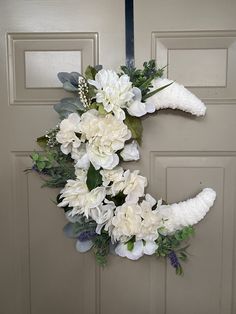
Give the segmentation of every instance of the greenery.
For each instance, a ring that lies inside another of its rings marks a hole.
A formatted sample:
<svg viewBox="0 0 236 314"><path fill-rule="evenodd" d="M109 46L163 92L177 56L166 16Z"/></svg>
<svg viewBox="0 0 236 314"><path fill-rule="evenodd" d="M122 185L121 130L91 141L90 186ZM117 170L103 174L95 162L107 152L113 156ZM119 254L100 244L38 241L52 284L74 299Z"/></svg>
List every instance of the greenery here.
<svg viewBox="0 0 236 314"><path fill-rule="evenodd" d="M130 115L126 113L126 117L124 121L124 122L127 126L131 132L132 136L133 139L137 140L137 142L141 145L142 140L142 136L143 128L141 119L138 118Z"/></svg>
<svg viewBox="0 0 236 314"><path fill-rule="evenodd" d="M98 169L97 171L91 163L87 174L87 179L86 183L90 191L96 188L97 187L102 185L102 176L99 171Z"/></svg>
<svg viewBox="0 0 236 314"><path fill-rule="evenodd" d="M97 263L101 266L105 266L107 262L107 258L109 254L110 248L110 237L107 231L102 231L101 235L97 235L93 240L94 246L93 244L93 249Z"/></svg>

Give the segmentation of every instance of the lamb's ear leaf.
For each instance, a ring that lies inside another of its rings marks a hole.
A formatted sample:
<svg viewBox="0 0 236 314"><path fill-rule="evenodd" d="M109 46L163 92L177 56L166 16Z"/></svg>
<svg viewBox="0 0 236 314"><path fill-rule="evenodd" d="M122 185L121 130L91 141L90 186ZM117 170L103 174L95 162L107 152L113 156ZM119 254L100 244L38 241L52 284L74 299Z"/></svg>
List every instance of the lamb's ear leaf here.
<svg viewBox="0 0 236 314"><path fill-rule="evenodd" d="M132 136L133 139L137 140L137 142L141 145L142 140L142 136L143 128L141 119L137 117L133 116L130 115L126 113L126 117L124 121L124 122L127 126L131 132Z"/></svg>
<svg viewBox="0 0 236 314"><path fill-rule="evenodd" d="M78 88L73 85L73 84L68 81L67 81L63 83L63 87L66 91L71 92L78 92Z"/></svg>
<svg viewBox="0 0 236 314"><path fill-rule="evenodd" d="M94 67L96 71L97 72L98 72L104 67L101 65L95 65L95 67Z"/></svg>
<svg viewBox="0 0 236 314"><path fill-rule="evenodd" d="M149 93L144 96L143 97L142 99L143 101L159 92L164 89L173 84L175 82L172 82L159 88Z"/></svg>
<svg viewBox="0 0 236 314"><path fill-rule="evenodd" d="M83 112L85 111L85 108L79 98L80 97L75 97L77 98L65 98L60 101L60 103L54 105L54 109L59 115L61 119L63 119L67 118L70 113L74 113Z"/></svg>
<svg viewBox="0 0 236 314"><path fill-rule="evenodd" d="M69 82L76 87L77 85L78 87L78 79L80 75L81 77L81 74L77 72L70 72L72 73L64 72L59 72L57 75L59 80L60 80L63 85L65 82Z"/></svg>
<svg viewBox="0 0 236 314"><path fill-rule="evenodd" d="M90 191L96 188L97 187L102 185L102 176L99 171L98 169L97 171L91 163L90 166L88 170L87 176L87 180L86 182L87 186Z"/></svg>

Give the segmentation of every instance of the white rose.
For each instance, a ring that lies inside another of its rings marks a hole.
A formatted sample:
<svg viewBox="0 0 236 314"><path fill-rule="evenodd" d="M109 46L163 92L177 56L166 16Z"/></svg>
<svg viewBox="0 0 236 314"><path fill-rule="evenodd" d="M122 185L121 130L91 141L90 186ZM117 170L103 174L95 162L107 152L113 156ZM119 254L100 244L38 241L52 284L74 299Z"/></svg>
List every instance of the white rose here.
<svg viewBox="0 0 236 314"><path fill-rule="evenodd" d="M140 157L139 151L138 148L138 143L136 141L132 141L132 143L128 144L125 145L123 150L122 150L120 154L124 161L131 161L135 160L135 161L139 159Z"/></svg>
<svg viewBox="0 0 236 314"><path fill-rule="evenodd" d="M73 148L77 148L79 147L81 142L79 138L75 134L80 132L79 125L80 121L80 117L77 113L73 113L69 115L67 119L62 120L60 124L60 129L56 136L56 139L59 143L63 144L61 146L61 151L65 154L69 154L72 150Z"/></svg>
<svg viewBox="0 0 236 314"><path fill-rule="evenodd" d="M141 91L139 88L135 87L132 90L134 94L134 96L133 100L128 103L127 106L128 113L133 116L140 117L148 113L153 113L156 109L154 104L149 103L145 103L141 101L142 97Z"/></svg>
<svg viewBox="0 0 236 314"><path fill-rule="evenodd" d="M132 91L132 84L130 80L129 76L125 75L118 76L116 72L112 70L108 70L102 69L96 75L94 80L88 80L89 84L95 86L97 90L96 93L96 99L97 103L103 103L104 109L108 112L113 112L118 120L125 120L125 112L120 108L124 108L127 102L128 102L132 99L134 95Z"/></svg>
<svg viewBox="0 0 236 314"><path fill-rule="evenodd" d="M141 209L139 205L137 204L129 204L125 203L121 206L117 207L114 218L112 220L113 229L112 232L112 237L114 241L119 241L124 242L128 240L134 235L139 233L140 232L141 222Z"/></svg>
<svg viewBox="0 0 236 314"><path fill-rule="evenodd" d="M139 175L139 171L137 170L133 171L135 172L130 172L130 170L128 170L124 173L125 183L125 187L123 191L124 194L127 195L126 200L126 202L133 203L137 203L139 198L143 196L144 194L144 190L147 185L147 178Z"/></svg>
<svg viewBox="0 0 236 314"><path fill-rule="evenodd" d="M79 148L73 148L72 151L71 156L76 162L75 167L78 168L86 169L86 171L89 167L90 163L86 150L86 144L82 143Z"/></svg>

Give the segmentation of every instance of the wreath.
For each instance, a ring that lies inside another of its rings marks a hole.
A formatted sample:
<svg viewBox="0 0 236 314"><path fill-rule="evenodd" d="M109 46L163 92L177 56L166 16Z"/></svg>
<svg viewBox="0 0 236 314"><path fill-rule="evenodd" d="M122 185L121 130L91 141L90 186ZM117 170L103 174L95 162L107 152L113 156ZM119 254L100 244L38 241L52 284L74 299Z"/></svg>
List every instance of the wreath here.
<svg viewBox="0 0 236 314"><path fill-rule="evenodd" d="M215 191L209 188L205 188L194 198L179 203L167 204L161 199L157 200L145 191L147 184L147 178L140 175L139 170L132 171L123 168L124 162L140 160L139 148L142 138L142 117L149 115L160 109L170 108L182 110L197 116L205 115L206 108L202 101L181 85L162 77L164 68L157 68L155 61L144 62L142 70L121 65L120 72L104 69L100 66L88 66L84 75L76 72L69 73L63 72L58 73L58 77L67 92L71 92L73 96L62 99L54 108L59 115L61 121L56 127L37 139L37 142L44 151L32 153L33 165L32 169L43 176L45 187L62 188L57 198L57 206L63 209L68 223L64 226L64 231L67 236L76 240L76 249L80 252L93 251L97 261L101 266L106 264L109 253L136 260L145 255L155 255L159 257L167 257L178 274L182 274L183 270L181 264L188 256L186 243L194 233L193 225L199 222L206 214L214 202L216 195Z"/></svg>

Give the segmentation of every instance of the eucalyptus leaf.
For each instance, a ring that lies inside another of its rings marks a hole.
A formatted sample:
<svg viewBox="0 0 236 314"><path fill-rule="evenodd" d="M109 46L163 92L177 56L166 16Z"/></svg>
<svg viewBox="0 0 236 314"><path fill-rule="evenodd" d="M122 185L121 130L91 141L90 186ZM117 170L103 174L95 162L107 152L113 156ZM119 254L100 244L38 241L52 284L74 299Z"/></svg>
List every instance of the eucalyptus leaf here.
<svg viewBox="0 0 236 314"><path fill-rule="evenodd" d="M102 184L102 176L99 171L98 169L97 171L91 163L87 174L87 179L86 183L90 191L94 189Z"/></svg>

